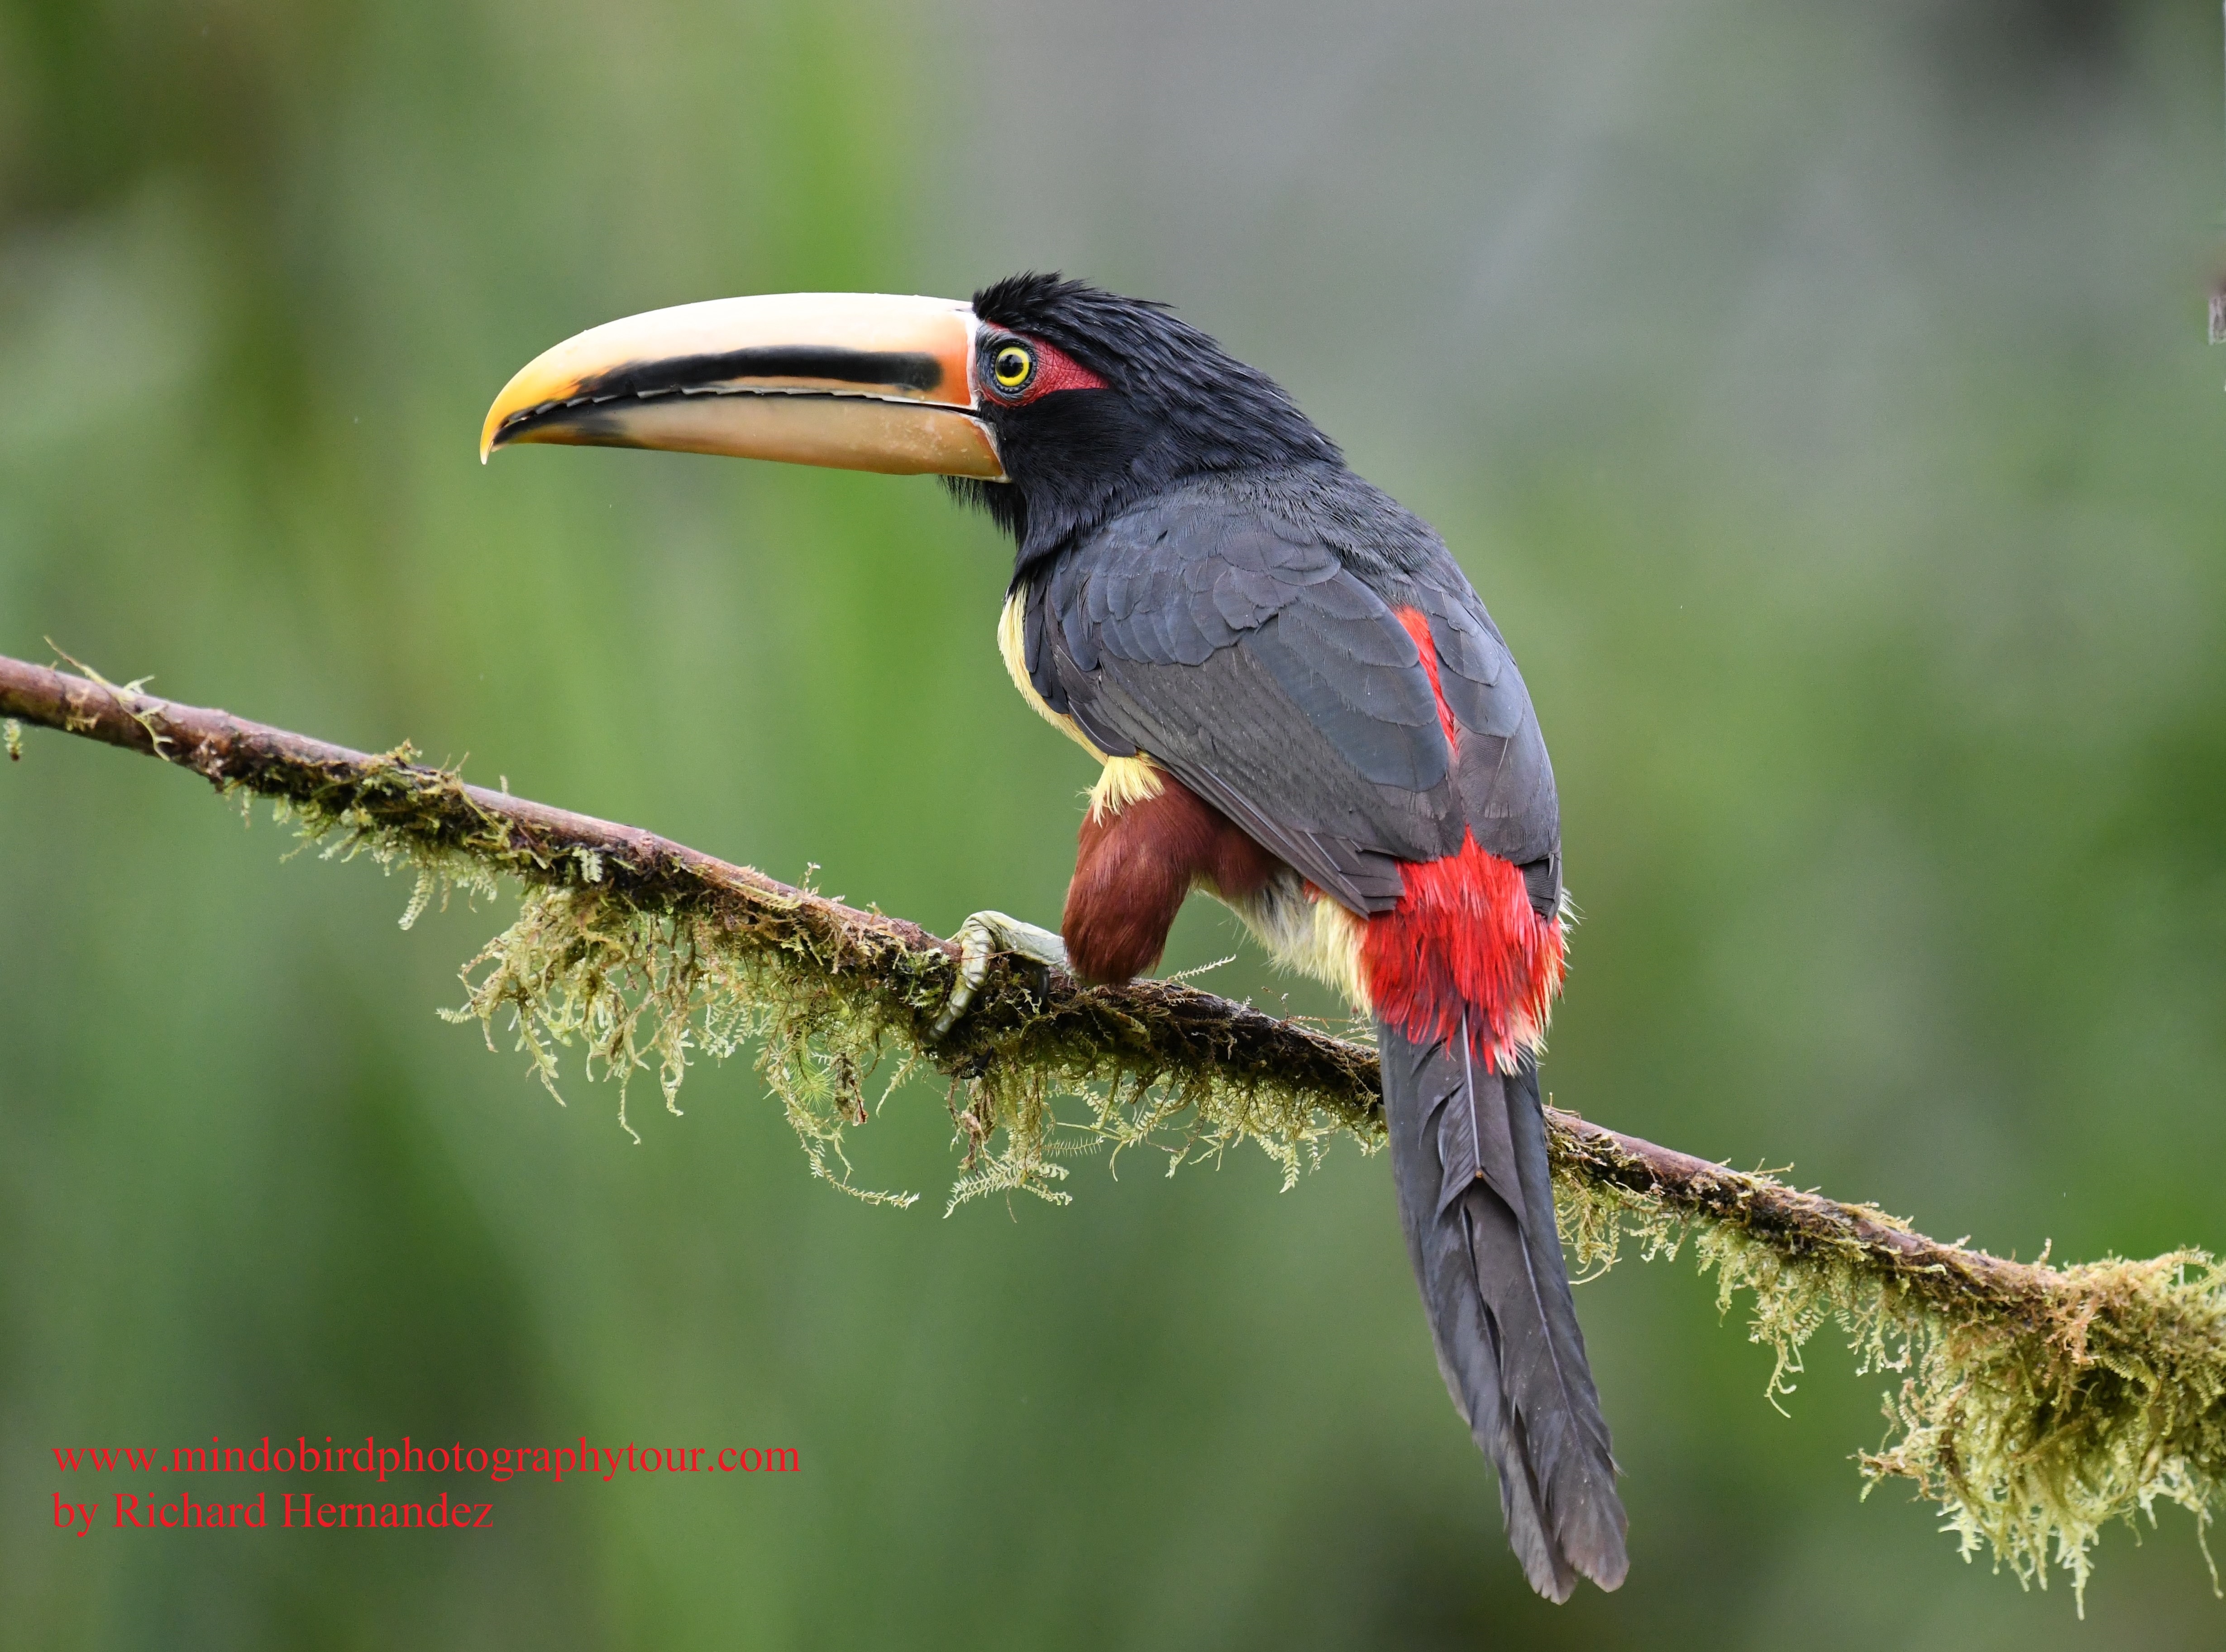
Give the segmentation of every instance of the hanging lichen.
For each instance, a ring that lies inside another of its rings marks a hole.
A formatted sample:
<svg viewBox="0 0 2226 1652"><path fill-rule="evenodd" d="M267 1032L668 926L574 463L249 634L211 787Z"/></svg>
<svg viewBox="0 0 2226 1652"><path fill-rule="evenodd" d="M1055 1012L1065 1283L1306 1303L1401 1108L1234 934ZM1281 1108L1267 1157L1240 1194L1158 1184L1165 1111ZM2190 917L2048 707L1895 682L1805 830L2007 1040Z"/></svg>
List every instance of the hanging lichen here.
<svg viewBox="0 0 2226 1652"><path fill-rule="evenodd" d="M1700 1219L1613 1182L1587 1176L1562 1141L1555 1167L1563 1238L1577 1267L1595 1275L1612 1265L1627 1242L1644 1259L1673 1258L1690 1242L1701 1270L1716 1274L1720 1312L1749 1293L1749 1337L1774 1354L1767 1397L1790 1393L1807 1342L1828 1323L1845 1336L1860 1372L1894 1371L1902 1378L1885 1405L1893 1438L1860 1459L1867 1493L1887 1478L1903 1477L1941 1507L1967 1560L1988 1549L2024 1584L2046 1586L2051 1563L2069 1573L2082 1610L2096 1539L2113 1521L2153 1520L2159 1500L2179 1504L2195 1517L2198 1545L2226 1487L2226 1268L2202 1251L2186 1250L2149 1260L2008 1269L2024 1287L2000 1301L1982 1304L1927 1272L1893 1273L1868 1251L1824 1243L1795 1252L1753 1236L1737 1218ZM1741 1179L1759 1189L1776 1184L1755 1175Z"/></svg>
<svg viewBox="0 0 2226 1652"><path fill-rule="evenodd" d="M1844 1335L1860 1370L1895 1372L1889 1443L1860 1458L1867 1487L1899 1477L1941 1507L1967 1558L1987 1550L2028 1585L2060 1566L2082 1599L2102 1528L2178 1503L2204 1528L2226 1486L2226 1270L2201 1251L2065 1268L2024 1268L2031 1286L2010 1302L1982 1302L1883 1261L1873 1248L1754 1233L1731 1209L1699 1213L1600 1174L1592 1157L1558 1121L1551 1135L1564 1239L1580 1271L1596 1275L1629 1247L1649 1261L1691 1253L1717 1280L1720 1310L1747 1296L1750 1337L1772 1353L1767 1398L1790 1394L1809 1342L1828 1324ZM931 1064L920 1039L950 988L950 960L933 950L885 956L874 970L850 968L775 910L740 922L715 907L639 902L610 886L597 855L522 855L509 838L455 830L454 796L411 803L412 789L444 784L406 766L407 751L383 758L375 806L284 805L307 837L328 837L326 858L365 855L415 875L405 924L455 887L488 893L498 869L529 880L518 918L466 966L467 1001L444 1015L508 1033L539 1081L557 1094L561 1051L577 1046L585 1078L616 1081L622 1128L630 1079L652 1071L671 1112L692 1060L757 1049L756 1064L798 1134L811 1172L856 1198L903 1207L917 1198L857 1185L845 1140L900 1083ZM1380 1113L1347 1087L1294 1082L1269 1068L1204 1064L1177 1071L1137 1053L1153 1047L1129 1008L1084 1018L1034 1013L1022 985L1002 982L963 1029L964 1049L942 1052L961 1164L945 1209L990 1194L1025 1193L1064 1204L1070 1158L1142 1148L1162 1154L1168 1172L1250 1141L1272 1157L1288 1188L1339 1133L1373 1152L1383 1141ZM410 829L413 805L443 822L440 834ZM1767 1176L1735 1178L1752 1195L1778 1188Z"/></svg>
<svg viewBox="0 0 2226 1652"><path fill-rule="evenodd" d="M627 1080L653 1067L671 1111L694 1053L723 1058L755 1042L760 1071L799 1135L813 1172L860 1198L905 1205L917 1196L868 1191L853 1184L843 1133L869 1118L867 1089L884 1066L881 1098L925 1064L914 1039L922 1013L938 1008L949 988L948 973L920 977L917 990L893 997L884 980L821 969L776 942L740 940L713 917L646 912L588 882L529 892L517 920L466 966L467 1002L448 1018L479 1020L492 1043L499 1024L555 1095L560 1049L579 1045L585 1077L618 1080L622 1127ZM954 1081L951 1111L964 1157L946 1210L986 1194L1021 1192L1064 1204L1067 1157L1142 1147L1163 1153L1168 1168L1250 1141L1268 1152L1290 1185L1339 1129L1372 1147L1382 1136L1373 1114L1303 1093L1268 1074L1171 1076L1107 1059L1106 1041L1091 1029L1060 1029L1023 1013L1014 1026L970 1052L966 1077Z"/></svg>

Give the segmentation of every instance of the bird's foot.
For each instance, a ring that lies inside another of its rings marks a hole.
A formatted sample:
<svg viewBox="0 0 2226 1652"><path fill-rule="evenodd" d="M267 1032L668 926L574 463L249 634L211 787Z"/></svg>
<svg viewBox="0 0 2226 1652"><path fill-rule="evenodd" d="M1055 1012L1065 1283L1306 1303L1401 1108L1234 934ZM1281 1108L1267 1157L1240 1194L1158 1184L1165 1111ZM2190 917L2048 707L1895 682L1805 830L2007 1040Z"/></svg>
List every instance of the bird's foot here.
<svg viewBox="0 0 2226 1652"><path fill-rule="evenodd" d="M1050 969L1068 967L1067 952L1060 936L994 910L974 912L961 925L955 937L962 948L957 976L949 999L930 1032L931 1039L942 1039L970 1009L987 977L992 959L1002 953L1031 962L1046 978Z"/></svg>

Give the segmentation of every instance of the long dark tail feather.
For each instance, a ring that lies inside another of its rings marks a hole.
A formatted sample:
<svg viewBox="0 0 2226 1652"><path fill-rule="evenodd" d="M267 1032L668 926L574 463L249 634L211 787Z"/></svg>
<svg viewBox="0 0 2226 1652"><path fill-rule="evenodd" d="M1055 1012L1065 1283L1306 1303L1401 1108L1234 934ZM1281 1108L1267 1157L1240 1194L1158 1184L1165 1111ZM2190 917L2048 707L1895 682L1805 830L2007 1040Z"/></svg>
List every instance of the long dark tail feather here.
<svg viewBox="0 0 2226 1652"><path fill-rule="evenodd" d="M1469 1037L1418 1045L1379 1020L1377 1029L1392 1162L1405 1238L1428 1315L1443 1380L1482 1452L1496 1464L1509 1542L1536 1592L1559 1603L1569 1596L1580 1574L1612 1591L1626 1576L1625 1515L1616 1492L1609 1435L1590 1371L1556 1230L1537 1073L1528 1059L1513 1073L1491 1072Z"/></svg>

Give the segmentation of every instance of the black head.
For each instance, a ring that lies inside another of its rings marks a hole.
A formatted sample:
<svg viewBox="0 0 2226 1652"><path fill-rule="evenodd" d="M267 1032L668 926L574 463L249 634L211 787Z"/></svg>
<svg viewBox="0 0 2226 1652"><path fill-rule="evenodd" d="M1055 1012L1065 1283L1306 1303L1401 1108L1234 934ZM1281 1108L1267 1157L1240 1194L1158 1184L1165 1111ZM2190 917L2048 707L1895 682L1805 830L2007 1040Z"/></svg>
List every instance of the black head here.
<svg viewBox="0 0 2226 1652"><path fill-rule="evenodd" d="M978 416L991 426L1008 481L946 478L955 492L983 506L1014 538L1021 567L1132 502L1196 473L1295 465L1342 465L1341 454L1270 378L1228 355L1212 338L1178 319L1163 305L1121 296L1055 275L1030 273L999 282L975 294L971 305L979 321L975 363Z"/></svg>

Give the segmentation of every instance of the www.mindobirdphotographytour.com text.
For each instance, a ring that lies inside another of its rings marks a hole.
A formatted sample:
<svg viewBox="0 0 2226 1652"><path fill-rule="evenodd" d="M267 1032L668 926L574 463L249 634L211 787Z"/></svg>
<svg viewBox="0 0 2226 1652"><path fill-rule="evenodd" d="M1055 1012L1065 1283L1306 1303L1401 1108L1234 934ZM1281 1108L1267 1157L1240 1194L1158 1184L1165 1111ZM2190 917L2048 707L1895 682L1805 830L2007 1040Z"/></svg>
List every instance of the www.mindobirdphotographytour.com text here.
<svg viewBox="0 0 2226 1652"><path fill-rule="evenodd" d="M800 1474L800 1452L792 1446L596 1445L584 1436L561 1446L467 1446L459 1440L429 1446L405 1435L398 1442L312 1443L303 1435L274 1446L268 1435L245 1447L213 1436L207 1446L54 1446L56 1470L70 1480L53 1495L53 1522L57 1531L82 1535L101 1529L480 1529L494 1522L496 1502L478 1493L525 1477L560 1484L569 1477L612 1481L621 1476ZM113 1475L191 1476L194 1480L121 1488L97 1478Z"/></svg>

